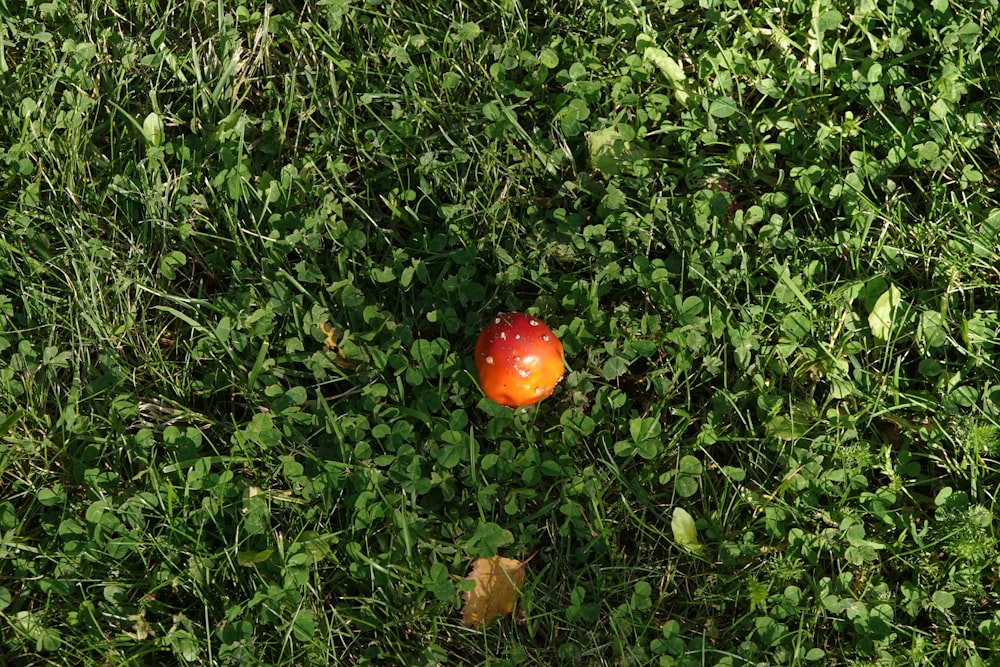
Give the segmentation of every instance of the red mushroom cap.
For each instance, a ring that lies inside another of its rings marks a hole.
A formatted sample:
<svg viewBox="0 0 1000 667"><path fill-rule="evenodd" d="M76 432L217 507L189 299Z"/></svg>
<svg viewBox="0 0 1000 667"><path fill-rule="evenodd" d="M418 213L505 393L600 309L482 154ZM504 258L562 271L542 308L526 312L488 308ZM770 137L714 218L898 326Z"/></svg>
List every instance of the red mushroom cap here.
<svg viewBox="0 0 1000 667"><path fill-rule="evenodd" d="M475 363L482 388L486 396L500 404L511 407L517 407L534 404L549 396L564 374L563 346L553 332L539 319L522 313L512 312L497 315L482 331L475 346Z"/></svg>

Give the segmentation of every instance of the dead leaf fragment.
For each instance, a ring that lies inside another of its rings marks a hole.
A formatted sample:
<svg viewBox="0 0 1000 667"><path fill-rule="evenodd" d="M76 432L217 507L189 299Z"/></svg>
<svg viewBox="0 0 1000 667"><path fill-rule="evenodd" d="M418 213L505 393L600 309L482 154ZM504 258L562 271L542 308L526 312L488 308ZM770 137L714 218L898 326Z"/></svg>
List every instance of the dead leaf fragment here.
<svg viewBox="0 0 1000 667"><path fill-rule="evenodd" d="M340 333L334 326L326 322L322 322L317 325L325 335L324 344L326 351L334 354L335 356L333 361L339 366L348 370L353 370L358 366L358 362L346 356L338 341Z"/></svg>
<svg viewBox="0 0 1000 667"><path fill-rule="evenodd" d="M495 556L491 558L479 558L474 561L472 569L467 579L475 581L475 588L462 594L464 601L462 624L468 627L489 625L496 617L508 615L512 612L516 604L519 588L525 577L524 562L512 559Z"/></svg>

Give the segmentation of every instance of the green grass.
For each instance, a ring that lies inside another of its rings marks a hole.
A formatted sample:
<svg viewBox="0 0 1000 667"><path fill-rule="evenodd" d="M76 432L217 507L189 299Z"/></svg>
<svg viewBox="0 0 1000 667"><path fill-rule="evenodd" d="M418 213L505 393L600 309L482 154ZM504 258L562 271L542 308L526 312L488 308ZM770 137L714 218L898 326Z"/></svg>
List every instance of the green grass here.
<svg viewBox="0 0 1000 667"><path fill-rule="evenodd" d="M1000 641L998 485L1000 481L1000 182L1000 25L996 0L874 3L598 2L272 2L0 2L0 659L10 665L989 665ZM553 396L535 408L511 412L482 398L470 354L479 329L499 310L526 310L544 319L563 340L569 371ZM519 604L523 614L478 631L460 626L461 583L476 556L532 557ZM343 331L342 358L324 349L323 323ZM672 522L678 508L696 519L697 540Z"/></svg>

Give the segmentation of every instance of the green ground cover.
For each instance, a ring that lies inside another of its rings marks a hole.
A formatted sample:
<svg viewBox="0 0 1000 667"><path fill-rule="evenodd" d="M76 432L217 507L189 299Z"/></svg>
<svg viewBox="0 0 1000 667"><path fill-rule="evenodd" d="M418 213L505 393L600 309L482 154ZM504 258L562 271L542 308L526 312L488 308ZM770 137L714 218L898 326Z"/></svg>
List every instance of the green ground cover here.
<svg viewBox="0 0 1000 667"><path fill-rule="evenodd" d="M322 0L317 2L0 0L0 661L12 665L989 665L1000 640L997 486L1000 482L1000 251L1000 62L997 0L598 2ZM524 310L544 319L562 339L569 371L552 397L533 409L511 411L482 398L470 353L480 327L500 310ZM529 558L518 613L481 630L461 626L461 593L473 558ZM323 324L337 328L340 352L325 348Z"/></svg>

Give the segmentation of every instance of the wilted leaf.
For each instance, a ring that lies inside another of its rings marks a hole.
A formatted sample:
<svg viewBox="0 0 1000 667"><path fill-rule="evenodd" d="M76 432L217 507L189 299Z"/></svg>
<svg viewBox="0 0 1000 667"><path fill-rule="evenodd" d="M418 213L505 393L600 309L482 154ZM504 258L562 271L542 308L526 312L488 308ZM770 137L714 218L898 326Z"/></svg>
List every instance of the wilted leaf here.
<svg viewBox="0 0 1000 667"><path fill-rule="evenodd" d="M649 47L644 50L643 57L645 61L655 65L673 85L675 98L681 105L686 105L689 95L687 88L687 77L681 64L668 55L663 49Z"/></svg>
<svg viewBox="0 0 1000 667"><path fill-rule="evenodd" d="M518 590L525 577L524 563L517 560L495 556L491 558L479 558L474 562L471 572L466 578L475 582L475 588L462 594L464 601L462 624L468 627L489 625L496 617L508 615L513 611L517 600Z"/></svg>
<svg viewBox="0 0 1000 667"><path fill-rule="evenodd" d="M160 147L164 142L165 135L163 119L155 112L151 112L145 118L142 125L142 130L143 136L147 144L153 147Z"/></svg>
<svg viewBox="0 0 1000 667"><path fill-rule="evenodd" d="M888 289L876 300L868 319L869 325L875 338L885 341L889 339L894 324L898 319L902 298L900 290L894 285L890 285Z"/></svg>
<svg viewBox="0 0 1000 667"><path fill-rule="evenodd" d="M674 84L682 84L686 82L687 78L683 68L679 63L668 55L663 49L653 47L649 47L644 50L643 56L645 60L652 63L657 66L666 77Z"/></svg>
<svg viewBox="0 0 1000 667"><path fill-rule="evenodd" d="M603 174L610 176L616 176L633 168L637 162L649 156L649 151L637 146L626 140L620 131L614 127L609 127L587 133L587 143L591 165Z"/></svg>
<svg viewBox="0 0 1000 667"><path fill-rule="evenodd" d="M671 527L675 541L684 548L696 553L702 550L702 546L698 539L695 521L691 515L685 510L675 506L672 516Z"/></svg>

